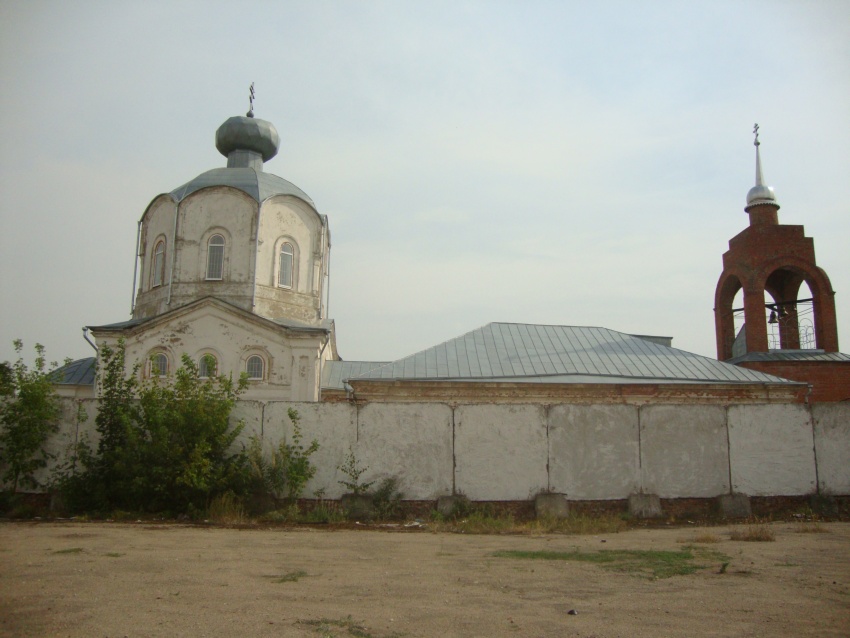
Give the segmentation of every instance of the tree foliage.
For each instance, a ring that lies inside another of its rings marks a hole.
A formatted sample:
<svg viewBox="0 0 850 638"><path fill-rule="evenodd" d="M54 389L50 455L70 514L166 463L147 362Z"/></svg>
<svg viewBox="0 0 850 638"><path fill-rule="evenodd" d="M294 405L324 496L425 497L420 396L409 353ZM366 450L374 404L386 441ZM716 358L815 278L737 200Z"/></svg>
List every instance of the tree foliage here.
<svg viewBox="0 0 850 638"><path fill-rule="evenodd" d="M224 492L245 493L249 482L247 458L244 452L231 452L230 448L244 426L230 427L230 414L238 397L248 385L244 378L235 383L225 376L200 377L197 365L185 354L181 366L171 377L138 380L138 367L126 374L124 343L120 341L115 348L101 346L98 379L101 399L95 425L100 438L96 451L85 443L77 448L77 459L83 470L65 478L66 494L70 508L102 511L121 510L181 513L204 510L211 499Z"/></svg>
<svg viewBox="0 0 850 638"><path fill-rule="evenodd" d="M44 447L50 435L57 430L60 413L59 401L55 394L50 373L46 371L45 348L39 344L35 345L36 356L33 368L29 368L22 359L23 344L21 340L15 340L14 346L19 358L12 364L5 362L0 366L0 463L3 467L2 480L11 486L11 492L16 493L19 487L39 487L34 475L37 470L45 467L50 457Z"/></svg>

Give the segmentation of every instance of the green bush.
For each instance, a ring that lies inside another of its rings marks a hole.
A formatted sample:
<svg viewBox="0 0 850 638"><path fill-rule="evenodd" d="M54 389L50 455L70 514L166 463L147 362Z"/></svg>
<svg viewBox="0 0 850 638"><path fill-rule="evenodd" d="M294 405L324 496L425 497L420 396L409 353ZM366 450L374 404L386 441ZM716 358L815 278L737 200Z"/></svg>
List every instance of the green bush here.
<svg viewBox="0 0 850 638"><path fill-rule="evenodd" d="M402 500L405 494L398 490L398 479L395 477L389 477L382 480L376 489L372 491L373 505L375 518L379 520L390 520L400 518L404 515L402 504Z"/></svg>
<svg viewBox="0 0 850 638"><path fill-rule="evenodd" d="M205 512L213 499L228 492L240 497L249 491L250 479L247 456L244 452L231 453L230 448L245 424L229 427L230 414L237 399L248 385L244 378L235 383L228 377L200 378L197 365L185 354L182 365L170 379L155 378L137 383L137 368L125 376L124 343L119 341L117 348L101 347L98 380L101 398L95 426L101 438L96 451L84 442L78 446L71 462L72 469L61 481L67 505L75 511L104 511L121 510L195 514Z"/></svg>
<svg viewBox="0 0 850 638"><path fill-rule="evenodd" d="M0 479L10 487L11 494L15 494L20 487L37 488L41 486L34 476L39 469L44 468L52 457L46 451L44 447L51 434L57 431L59 426L60 406L54 391L53 381L50 373L46 371L45 351L43 345L35 344L36 356L34 368L30 369L20 356L24 345L20 340L14 340L14 348L19 357L13 364L3 363L0 367L0 465L4 468Z"/></svg>
<svg viewBox="0 0 850 638"><path fill-rule="evenodd" d="M320 447L315 438L307 448L303 445L303 435L300 425L300 416L295 409L289 407L287 415L292 425L293 432L290 443L283 439L277 449L272 450L271 456L267 457L263 450L262 439L256 435L252 437L248 447L247 455L251 471L252 490L256 493L273 495L276 499L284 498L290 501L295 501L301 496L307 483L315 474L317 469L309 459Z"/></svg>
<svg viewBox="0 0 850 638"><path fill-rule="evenodd" d="M342 485L355 495L363 494L367 493L375 481L365 482L361 482L360 477L368 471L369 467L360 467L352 448L349 448L349 452L344 461L344 462L336 468L347 477L347 480L339 480L338 483Z"/></svg>

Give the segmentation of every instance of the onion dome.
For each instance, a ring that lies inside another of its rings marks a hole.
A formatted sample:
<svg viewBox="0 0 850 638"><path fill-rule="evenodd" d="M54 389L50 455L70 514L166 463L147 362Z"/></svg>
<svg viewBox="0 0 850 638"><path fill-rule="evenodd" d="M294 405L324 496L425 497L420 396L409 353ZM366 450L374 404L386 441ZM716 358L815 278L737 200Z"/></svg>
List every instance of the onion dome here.
<svg viewBox="0 0 850 638"><path fill-rule="evenodd" d="M280 139L277 131L272 123L258 118L243 116L234 116L225 121L218 129L216 133L216 147L222 155L228 158L228 167L232 168L245 167L251 167L262 171L262 163L271 159L277 154L280 144Z"/></svg>
<svg viewBox="0 0 850 638"><path fill-rule="evenodd" d="M288 195L296 197L316 208L309 196L291 182L263 170L263 163L274 157L279 150L280 140L277 130L272 123L253 117L253 110L246 116L235 116L228 119L216 131L216 147L227 159L227 167L209 170L171 192L171 197L178 203L193 193L209 187L226 186L241 190L260 203L273 196Z"/></svg>

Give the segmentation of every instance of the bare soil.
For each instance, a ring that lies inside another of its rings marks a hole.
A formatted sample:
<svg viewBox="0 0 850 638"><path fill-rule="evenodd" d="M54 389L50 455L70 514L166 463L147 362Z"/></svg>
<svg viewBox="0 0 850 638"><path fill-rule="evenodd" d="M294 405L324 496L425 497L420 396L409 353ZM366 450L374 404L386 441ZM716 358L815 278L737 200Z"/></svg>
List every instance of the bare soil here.
<svg viewBox="0 0 850 638"><path fill-rule="evenodd" d="M236 529L148 523L6 523L0 523L0 636L139 637L180 636L352 636L382 638L393 636L578 636L588 638L683 636L850 636L850 523L820 523L820 533L811 533L812 525L770 523L776 542L731 541L730 535L737 527L643 529L598 536L486 536L402 531L398 528L335 530L310 528ZM494 557L498 550L562 551L637 550L679 551L690 544L712 553L696 573L656 579L640 573L616 572L593 563Z"/></svg>

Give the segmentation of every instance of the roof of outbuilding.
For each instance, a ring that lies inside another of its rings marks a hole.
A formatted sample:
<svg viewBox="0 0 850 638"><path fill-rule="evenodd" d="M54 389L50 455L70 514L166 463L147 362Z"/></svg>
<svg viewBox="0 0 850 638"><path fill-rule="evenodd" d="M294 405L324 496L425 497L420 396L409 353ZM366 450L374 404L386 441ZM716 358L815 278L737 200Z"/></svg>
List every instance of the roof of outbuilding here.
<svg viewBox="0 0 850 638"><path fill-rule="evenodd" d="M260 203L276 195L290 195L301 199L315 208L315 204L307 194L289 181L275 175L246 167L238 168L218 168L206 171L183 185L171 191L170 196L178 203L193 193L207 187L218 186L228 186L244 192Z"/></svg>
<svg viewBox="0 0 850 638"><path fill-rule="evenodd" d="M356 377L378 367L388 364L388 362L349 361L335 360L329 360L324 362L322 369L322 379L321 384L323 389L344 389L346 380L350 378Z"/></svg>
<svg viewBox="0 0 850 638"><path fill-rule="evenodd" d="M51 378L55 384L68 385L93 385L95 381L96 371L96 357L90 357L70 362L62 366L51 372Z"/></svg>
<svg viewBox="0 0 850 638"><path fill-rule="evenodd" d="M402 359L355 374L353 368L347 380L499 381L506 382L567 383L797 383L659 344L650 340L604 328L504 323L491 323L463 335Z"/></svg>

